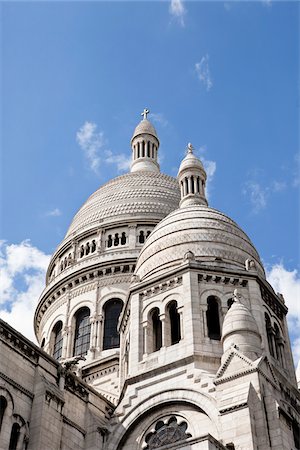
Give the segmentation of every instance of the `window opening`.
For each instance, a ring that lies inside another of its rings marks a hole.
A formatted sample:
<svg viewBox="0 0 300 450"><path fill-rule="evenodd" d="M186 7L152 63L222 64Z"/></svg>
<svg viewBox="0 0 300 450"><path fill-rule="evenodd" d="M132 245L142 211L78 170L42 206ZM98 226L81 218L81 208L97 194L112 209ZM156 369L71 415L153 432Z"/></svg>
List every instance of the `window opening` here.
<svg viewBox="0 0 300 450"><path fill-rule="evenodd" d="M266 312L265 315L265 322L267 337L269 350L271 355L274 357L274 353L273 338L273 333L270 318Z"/></svg>
<svg viewBox="0 0 300 450"><path fill-rule="evenodd" d="M151 233L151 230L148 230L146 234L146 240L148 238Z"/></svg>
<svg viewBox="0 0 300 450"><path fill-rule="evenodd" d="M176 417L172 416L166 423L164 421L160 420L156 423L154 431L152 431L145 436L145 443L148 445L144 448L147 450L158 449L167 445L175 443L180 441L184 441L192 436L191 434L186 432L188 426L186 422L184 421L178 424Z"/></svg>
<svg viewBox="0 0 300 450"><path fill-rule="evenodd" d="M229 310L234 302L234 299L231 298L227 300L227 302L228 310Z"/></svg>
<svg viewBox="0 0 300 450"><path fill-rule="evenodd" d="M152 313L152 326L153 334L152 332L153 338L153 350L154 352L158 350L162 347L162 325L161 321L159 317L159 312L158 308L155 308Z"/></svg>
<svg viewBox="0 0 300 450"><path fill-rule="evenodd" d="M206 312L207 322L208 331L208 335L210 339L219 340L221 339L220 325L219 314L219 307L217 297L213 296L209 296L207 300L207 305L208 307Z"/></svg>
<svg viewBox="0 0 300 450"><path fill-rule="evenodd" d="M178 302L174 301L170 303L168 308L171 328L171 345L178 343L181 339L180 320L180 316L177 310L177 303Z"/></svg>
<svg viewBox="0 0 300 450"><path fill-rule="evenodd" d="M84 247L85 246L81 245L80 250L80 257L81 259L84 255Z"/></svg>
<svg viewBox="0 0 300 450"><path fill-rule="evenodd" d="M92 241L91 251L92 253L96 251L96 242L97 241L93 240Z"/></svg>
<svg viewBox="0 0 300 450"><path fill-rule="evenodd" d="M119 235L117 232L115 235L114 242L114 246L118 246L119 244L120 238L119 240Z"/></svg>
<svg viewBox="0 0 300 450"><path fill-rule="evenodd" d="M78 356L85 355L88 351L90 343L90 330L91 326L90 321L90 311L88 307L83 307L77 312L75 316L76 320L75 327L75 336L74 343L73 356Z"/></svg>
<svg viewBox="0 0 300 450"><path fill-rule="evenodd" d="M11 433L9 446L9 450L16 450L19 438L20 432L20 426L18 423L14 423L12 427Z"/></svg>
<svg viewBox="0 0 300 450"><path fill-rule="evenodd" d="M121 245L125 245L126 243L126 233L124 232L122 232L121 239Z"/></svg>
<svg viewBox="0 0 300 450"><path fill-rule="evenodd" d="M90 252L90 245L88 241L86 244L86 254L87 256Z"/></svg>
<svg viewBox="0 0 300 450"><path fill-rule="evenodd" d="M144 232L145 231L141 230L139 236L139 243L144 243L145 241L145 237Z"/></svg>
<svg viewBox="0 0 300 450"><path fill-rule="evenodd" d="M7 401L5 397L4 396L0 396L0 432L1 430L2 424L6 408L7 408Z"/></svg>
<svg viewBox="0 0 300 450"><path fill-rule="evenodd" d="M107 302L104 307L104 331L103 346L103 350L119 347L120 343L120 336L117 329L118 321L120 314L122 309L123 303L120 299L112 299Z"/></svg>
<svg viewBox="0 0 300 450"><path fill-rule="evenodd" d="M112 247L112 235L108 235L107 247Z"/></svg>
<svg viewBox="0 0 300 450"><path fill-rule="evenodd" d="M53 330L54 338L53 353L53 357L57 359L58 359L61 357L62 353L63 342L62 329L62 321L60 321L54 326Z"/></svg>

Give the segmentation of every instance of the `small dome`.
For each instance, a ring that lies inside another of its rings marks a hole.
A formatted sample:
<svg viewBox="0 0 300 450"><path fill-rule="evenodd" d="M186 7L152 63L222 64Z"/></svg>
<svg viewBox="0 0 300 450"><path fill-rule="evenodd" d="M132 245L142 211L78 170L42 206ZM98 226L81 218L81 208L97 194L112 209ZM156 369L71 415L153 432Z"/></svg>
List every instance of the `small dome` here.
<svg viewBox="0 0 300 450"><path fill-rule="evenodd" d="M196 168L201 169L199 170L204 171L204 168L202 163L199 158L198 159L192 151L188 151L187 155L185 157L182 161L179 168L178 175L185 170L189 169L193 169L192 170ZM189 147L187 148L191 148L193 147ZM190 143L189 146L191 145Z"/></svg>
<svg viewBox="0 0 300 450"><path fill-rule="evenodd" d="M251 358L254 354L254 359L261 355L261 337L255 320L250 310L241 302L235 300L226 315L223 322L222 335L223 349L225 354L229 350L232 344L236 345L241 352Z"/></svg>
<svg viewBox="0 0 300 450"><path fill-rule="evenodd" d="M223 264L226 268L245 270L245 259L250 258L255 261L259 274L264 277L264 271L257 252L247 235L240 229L236 223L224 214L207 206L199 205L194 205L180 208L170 214L157 225L146 242L139 256L136 267L136 273L141 280L163 273L172 268L181 265L185 255L189 250L195 255L195 259L208 265L215 265L216 258L218 258L218 264Z"/></svg>
<svg viewBox="0 0 300 450"><path fill-rule="evenodd" d="M143 119L136 127L133 134L131 141L136 137L142 134L148 134L154 136L158 141L158 137L156 131L154 127L148 119Z"/></svg>

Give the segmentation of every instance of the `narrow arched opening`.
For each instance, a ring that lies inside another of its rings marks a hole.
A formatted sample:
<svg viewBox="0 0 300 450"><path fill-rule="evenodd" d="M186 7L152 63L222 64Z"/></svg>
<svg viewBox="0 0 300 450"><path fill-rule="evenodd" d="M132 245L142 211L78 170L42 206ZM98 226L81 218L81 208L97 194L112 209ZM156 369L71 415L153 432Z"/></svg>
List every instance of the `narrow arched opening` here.
<svg viewBox="0 0 300 450"><path fill-rule="evenodd" d="M154 352L158 350L162 347L162 325L161 321L159 317L159 310L158 308L154 308L151 313L152 329L153 349Z"/></svg>
<svg viewBox="0 0 300 450"><path fill-rule="evenodd" d="M18 443L20 434L20 425L17 423L13 423L11 433L9 445L9 450L16 450L17 448Z"/></svg>
<svg viewBox="0 0 300 450"><path fill-rule="evenodd" d="M90 309L87 307L83 307L78 310L75 315L75 334L73 352L73 356L82 356L88 353L90 343L90 331L91 327L90 320Z"/></svg>
<svg viewBox="0 0 300 450"><path fill-rule="evenodd" d="M267 337L269 350L270 354L274 357L274 349L273 336L273 332L270 318L268 314L266 312L265 314L265 324Z"/></svg>
<svg viewBox="0 0 300 450"><path fill-rule="evenodd" d="M170 323L171 341L171 345L178 343L181 339L180 314L178 313L177 306L177 302L175 301L171 301L173 302L170 302L167 309L168 309L169 319Z"/></svg>
<svg viewBox="0 0 300 450"><path fill-rule="evenodd" d="M7 407L7 401L5 397L4 396L0 396L0 432L1 430L1 429L5 412Z"/></svg>
<svg viewBox="0 0 300 450"><path fill-rule="evenodd" d="M207 308L206 315L207 321L208 337L211 339L216 340L220 340L221 338L220 324L219 309L219 305L218 298L214 296L209 296L207 300Z"/></svg>
<svg viewBox="0 0 300 450"><path fill-rule="evenodd" d="M53 328L52 335L53 333L53 352L52 354L55 359L59 359L60 358L62 354L63 342L62 329L63 325L62 321L58 321Z"/></svg>
<svg viewBox="0 0 300 450"><path fill-rule="evenodd" d="M117 329L119 317L123 306L123 301L117 298L114 298L105 303L103 310L104 310L104 327L103 346L103 350L105 350L119 347L120 343L120 336Z"/></svg>

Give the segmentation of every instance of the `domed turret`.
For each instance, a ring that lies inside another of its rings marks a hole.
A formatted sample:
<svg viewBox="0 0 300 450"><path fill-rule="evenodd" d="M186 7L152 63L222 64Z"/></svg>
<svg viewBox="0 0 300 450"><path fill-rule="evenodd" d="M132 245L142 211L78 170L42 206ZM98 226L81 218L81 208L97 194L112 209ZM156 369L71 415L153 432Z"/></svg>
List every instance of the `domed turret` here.
<svg viewBox="0 0 300 450"><path fill-rule="evenodd" d="M262 354L261 345L261 336L254 318L251 312L241 301L236 289L234 290L234 301L226 315L223 323L222 334L222 340L224 353L222 358L222 362L225 360L232 344L236 345L239 351L249 358L253 360L257 359Z"/></svg>
<svg viewBox="0 0 300 450"><path fill-rule="evenodd" d="M187 154L181 163L178 173L178 178L181 191L181 198L180 207L191 205L208 205L205 195L206 173L202 164L200 160L194 155L193 151L193 147L191 143L188 143Z"/></svg>
<svg viewBox="0 0 300 450"><path fill-rule="evenodd" d="M147 114L149 113L149 109L144 109L143 113L141 114L143 117L142 121L136 127L131 140L132 154L132 159L131 172L144 171L159 172L160 170L159 165L157 159L159 144L159 140L156 131L152 125L147 118Z"/></svg>

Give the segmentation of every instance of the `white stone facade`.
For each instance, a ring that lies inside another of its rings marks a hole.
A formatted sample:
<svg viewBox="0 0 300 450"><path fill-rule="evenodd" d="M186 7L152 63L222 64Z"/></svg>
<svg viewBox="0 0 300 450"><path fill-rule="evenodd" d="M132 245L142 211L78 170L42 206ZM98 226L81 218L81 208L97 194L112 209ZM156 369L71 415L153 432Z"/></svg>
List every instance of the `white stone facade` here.
<svg viewBox="0 0 300 450"><path fill-rule="evenodd" d="M132 168L130 173L110 181L96 191L76 214L63 241L53 255L47 274L46 287L41 295L35 316L35 329L42 351L3 323L1 329L4 353L0 400L4 412L1 418L1 449L65 449L146 450L159 449L244 450L289 450L300 449L300 398L295 377L286 319L287 310L282 296L275 293L267 281L258 253L247 235L226 215L208 206L205 194L206 175L202 163L195 157L191 143L179 169L178 180L160 173L158 159L159 139L145 112L132 137Z"/></svg>

